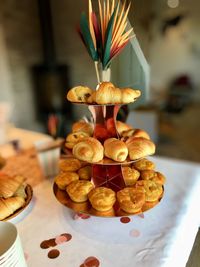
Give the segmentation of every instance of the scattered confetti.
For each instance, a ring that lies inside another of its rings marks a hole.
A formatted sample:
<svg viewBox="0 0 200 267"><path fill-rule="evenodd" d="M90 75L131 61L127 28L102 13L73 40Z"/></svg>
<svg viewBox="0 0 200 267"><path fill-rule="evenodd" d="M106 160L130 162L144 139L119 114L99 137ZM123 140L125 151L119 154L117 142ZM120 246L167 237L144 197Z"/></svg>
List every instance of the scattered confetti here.
<svg viewBox="0 0 200 267"><path fill-rule="evenodd" d="M55 242L58 246L59 245L67 241L67 238L65 236L61 235L60 235L55 238Z"/></svg>
<svg viewBox="0 0 200 267"><path fill-rule="evenodd" d="M140 231L136 229L132 229L130 232L130 236L135 237L139 237L140 235Z"/></svg>
<svg viewBox="0 0 200 267"><path fill-rule="evenodd" d="M85 267L96 267L100 266L100 264L99 260L95 257L91 256L92 257L88 257L81 266L82 267L82 266Z"/></svg>
<svg viewBox="0 0 200 267"><path fill-rule="evenodd" d="M121 223L124 223L125 224L130 222L132 220L128 217L121 217L120 219Z"/></svg>
<svg viewBox="0 0 200 267"><path fill-rule="evenodd" d="M60 251L56 249L53 249L49 251L48 256L50 259L54 259L58 257L60 255Z"/></svg>

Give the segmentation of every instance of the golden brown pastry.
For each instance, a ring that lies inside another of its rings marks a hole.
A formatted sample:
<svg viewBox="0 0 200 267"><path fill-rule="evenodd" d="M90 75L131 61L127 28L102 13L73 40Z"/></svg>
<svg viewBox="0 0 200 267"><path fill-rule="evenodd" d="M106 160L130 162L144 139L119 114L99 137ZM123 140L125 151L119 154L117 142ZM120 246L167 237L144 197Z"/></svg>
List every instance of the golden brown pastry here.
<svg viewBox="0 0 200 267"><path fill-rule="evenodd" d="M142 188L140 189L144 189L145 193L145 198L147 202L153 202L158 200L161 196L163 192L163 189L161 185L155 183L154 181L150 180L140 180L136 182L135 187L137 189Z"/></svg>
<svg viewBox="0 0 200 267"><path fill-rule="evenodd" d="M126 104L134 102L139 96L140 98L141 93L140 90L136 90L129 88L122 88L121 91L121 103L128 103Z"/></svg>
<svg viewBox="0 0 200 267"><path fill-rule="evenodd" d="M99 211L106 211L111 210L116 200L115 192L112 190L108 188L104 187L100 187L92 189L88 195L89 200L93 208Z"/></svg>
<svg viewBox="0 0 200 267"><path fill-rule="evenodd" d="M86 100L92 95L93 91L93 90L88 87L84 86L78 86L76 87L75 87L69 90L67 94L67 99L72 102L79 102L83 103L88 101Z"/></svg>
<svg viewBox="0 0 200 267"><path fill-rule="evenodd" d="M72 127L72 131L73 133L78 132L83 132L87 134L88 136L92 136L93 134L93 126L92 124L82 120L80 121L79 121L73 124Z"/></svg>
<svg viewBox="0 0 200 267"><path fill-rule="evenodd" d="M112 83L108 82L102 82L99 86L98 90L96 91L95 98L95 102L98 104L120 104L121 102L121 91L119 88L115 88L115 87Z"/></svg>
<svg viewBox="0 0 200 267"><path fill-rule="evenodd" d="M115 138L108 138L104 143L104 150L105 156L114 160L118 162L122 162L125 161L128 155L128 151L127 147L124 142Z"/></svg>
<svg viewBox="0 0 200 267"><path fill-rule="evenodd" d="M26 199L27 198L26 189L26 184L24 184L20 185L20 186L14 194L13 196L21 197L22 198Z"/></svg>
<svg viewBox="0 0 200 267"><path fill-rule="evenodd" d="M129 213L136 213L140 212L145 202L145 193L132 187L127 187L117 192L117 199L121 209L126 212Z"/></svg>
<svg viewBox="0 0 200 267"><path fill-rule="evenodd" d="M116 124L117 132L121 135L123 132L131 130L133 128L131 126L125 123L118 120L117 119Z"/></svg>
<svg viewBox="0 0 200 267"><path fill-rule="evenodd" d="M75 202L82 202L87 201L88 197L88 193L92 190L94 186L90 181L79 180L71 183L67 186L66 190L70 198Z"/></svg>
<svg viewBox="0 0 200 267"><path fill-rule="evenodd" d="M5 166L6 162L6 161L0 154L0 169L1 169Z"/></svg>
<svg viewBox="0 0 200 267"><path fill-rule="evenodd" d="M140 172L137 170L133 168L129 167L122 167L122 172L123 176L126 186L130 186L134 185L139 178L140 176Z"/></svg>
<svg viewBox="0 0 200 267"><path fill-rule="evenodd" d="M150 138L149 134L145 131L141 129L130 129L126 131L123 131L121 134L121 136L125 138L132 137L132 138L137 137L142 137L147 139L150 140ZM123 139L122 139L123 141L125 140Z"/></svg>
<svg viewBox="0 0 200 267"><path fill-rule="evenodd" d="M115 212L114 208L109 209L111 210L103 211L99 211L93 208L92 207L89 211L89 213L95 216L102 217L115 217Z"/></svg>
<svg viewBox="0 0 200 267"><path fill-rule="evenodd" d="M15 197L11 197L6 199L0 198L0 220L2 220L11 215L20 208L24 206L25 202L25 199L21 197L17 197L17 196Z"/></svg>
<svg viewBox="0 0 200 267"><path fill-rule="evenodd" d="M99 161L103 159L104 155L104 149L102 145L97 139L90 137L89 137L84 140L76 144L73 148L73 155L80 160L86 161L90 163L94 163Z"/></svg>
<svg viewBox="0 0 200 267"><path fill-rule="evenodd" d="M86 167L81 167L83 168L79 169L78 174L80 178L81 179L86 180L90 180L92 175L92 170L91 166L84 166Z"/></svg>
<svg viewBox="0 0 200 267"><path fill-rule="evenodd" d="M128 146L129 156L131 160L135 160L151 155L155 153L155 144L150 140L148 140L144 138L140 137L136 137L134 138L130 137L126 142L127 148Z"/></svg>
<svg viewBox="0 0 200 267"><path fill-rule="evenodd" d="M80 179L79 178L79 177L77 173L75 172L62 172L58 174L55 178L55 182L57 185L59 189L64 190L66 189L67 185L68 185L72 182Z"/></svg>
<svg viewBox="0 0 200 267"><path fill-rule="evenodd" d="M157 184L164 185L166 180L165 176L159 172L157 172L153 170L143 170L145 171L141 171L141 179L146 180L151 180L155 182Z"/></svg>
<svg viewBox="0 0 200 267"><path fill-rule="evenodd" d="M92 95L87 98L87 103L92 104L92 103L96 103L96 91L93 91Z"/></svg>
<svg viewBox="0 0 200 267"><path fill-rule="evenodd" d="M89 135L87 133L83 132L79 131L81 132L76 132L68 134L66 138L66 141L65 146L70 149L72 149L76 143L77 143L82 140L83 140L87 137L89 137Z"/></svg>
<svg viewBox="0 0 200 267"><path fill-rule="evenodd" d="M154 170L155 168L155 164L151 161L145 158L142 159L137 161L133 163L134 168L135 168L140 171L147 170Z"/></svg>
<svg viewBox="0 0 200 267"><path fill-rule="evenodd" d="M5 175L0 175L0 197L7 198L8 198L14 195L14 194L20 186L21 185L22 185L25 180L25 178L24 177L19 175L12 177L8 176L4 174Z"/></svg>
<svg viewBox="0 0 200 267"><path fill-rule="evenodd" d="M81 167L81 163L78 159L74 158L67 158L62 160L61 160L59 164L59 169L64 172L74 172L78 171Z"/></svg>

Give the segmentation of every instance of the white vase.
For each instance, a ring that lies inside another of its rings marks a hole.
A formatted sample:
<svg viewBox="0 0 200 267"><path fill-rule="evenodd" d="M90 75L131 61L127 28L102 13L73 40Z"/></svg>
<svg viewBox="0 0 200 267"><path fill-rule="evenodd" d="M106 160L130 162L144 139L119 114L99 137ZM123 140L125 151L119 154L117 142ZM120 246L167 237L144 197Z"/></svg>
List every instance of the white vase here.
<svg viewBox="0 0 200 267"><path fill-rule="evenodd" d="M107 70L102 70L101 75L102 73L101 78L101 82L107 82L111 81L111 69L109 68L105 69Z"/></svg>

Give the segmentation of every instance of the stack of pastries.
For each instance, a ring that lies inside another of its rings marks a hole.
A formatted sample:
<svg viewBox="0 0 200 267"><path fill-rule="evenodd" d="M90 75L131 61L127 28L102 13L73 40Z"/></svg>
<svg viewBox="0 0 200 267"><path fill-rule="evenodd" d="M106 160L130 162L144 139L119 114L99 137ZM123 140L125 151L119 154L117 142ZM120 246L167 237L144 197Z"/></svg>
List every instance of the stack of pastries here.
<svg viewBox="0 0 200 267"><path fill-rule="evenodd" d="M163 186L165 182L165 178L163 174L155 170L155 164L151 161L145 158L142 159L126 166L122 166L122 173L125 184L125 188L116 192L109 188L101 186L102 187L95 187L91 179L92 175L92 169L91 165L82 162L75 158L65 158L60 163L60 173L55 178L55 182L60 190L65 191L73 203L90 203L90 210L87 211L94 214L102 216L118 216L128 214L136 214L147 210L155 206L161 198L163 193ZM114 208L114 204L118 209Z"/></svg>
<svg viewBox="0 0 200 267"><path fill-rule="evenodd" d="M4 220L5 219L11 215L16 211L21 208L25 205L26 198L27 196L25 190L26 185L25 184L25 178L22 176L17 176L11 177L5 174L1 173L0 176L0 220Z"/></svg>
<svg viewBox="0 0 200 267"><path fill-rule="evenodd" d="M111 104L126 104L134 102L141 94L140 90L137 90L129 88L119 88L115 87L113 83L109 82L103 82L98 85L98 89L97 90L93 90L90 88L86 86L77 86L69 90L67 94L67 99L71 102L81 103L94 104L104 105Z"/></svg>
<svg viewBox="0 0 200 267"><path fill-rule="evenodd" d="M97 134L93 137L94 133L93 126L91 123L80 121L75 123L72 127L72 133L67 135L65 144L66 148L70 149L75 157L81 160L91 163L96 163L100 161L106 157L114 161L119 162L123 162L131 160L136 160L148 156L155 154L155 145L148 134L148 133L143 130L139 129L134 129L129 125L120 121L116 121L116 126L119 138L113 137L116 133L113 134L113 126L111 122L107 122L107 126L104 130L106 136L104 136L105 142L99 142ZM104 131L100 131L101 138Z"/></svg>

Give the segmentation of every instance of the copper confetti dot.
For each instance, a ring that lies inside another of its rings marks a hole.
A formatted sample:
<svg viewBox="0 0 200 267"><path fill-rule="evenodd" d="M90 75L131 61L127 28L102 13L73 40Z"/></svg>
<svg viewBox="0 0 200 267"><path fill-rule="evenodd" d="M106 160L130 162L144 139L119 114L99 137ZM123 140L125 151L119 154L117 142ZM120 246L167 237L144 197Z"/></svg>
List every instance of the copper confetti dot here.
<svg viewBox="0 0 200 267"><path fill-rule="evenodd" d="M49 251L48 256L50 259L54 259L58 257L60 255L60 251L56 249L53 249Z"/></svg>
<svg viewBox="0 0 200 267"><path fill-rule="evenodd" d="M132 229L130 232L130 236L135 237L139 237L140 235L140 231L136 229Z"/></svg>
<svg viewBox="0 0 200 267"><path fill-rule="evenodd" d="M144 219L144 214L142 213L137 215L139 216L139 217L143 219Z"/></svg>
<svg viewBox="0 0 200 267"><path fill-rule="evenodd" d="M132 220L128 217L121 217L120 219L121 223L124 223L125 224L130 222Z"/></svg>
<svg viewBox="0 0 200 267"><path fill-rule="evenodd" d="M55 238L55 242L58 246L59 245L67 241L67 238L65 236L61 235L60 235Z"/></svg>
<svg viewBox="0 0 200 267"><path fill-rule="evenodd" d="M56 245L55 238L47 240L45 240L41 242L40 246L42 249L46 249L51 247L55 247Z"/></svg>
<svg viewBox="0 0 200 267"><path fill-rule="evenodd" d="M83 266L86 267L96 267L100 266L100 262L99 261L96 257L90 256L92 257L89 257L84 261Z"/></svg>
<svg viewBox="0 0 200 267"><path fill-rule="evenodd" d="M72 239L72 235L68 233L64 233L60 235L63 236L66 238L66 242L71 240Z"/></svg>

